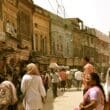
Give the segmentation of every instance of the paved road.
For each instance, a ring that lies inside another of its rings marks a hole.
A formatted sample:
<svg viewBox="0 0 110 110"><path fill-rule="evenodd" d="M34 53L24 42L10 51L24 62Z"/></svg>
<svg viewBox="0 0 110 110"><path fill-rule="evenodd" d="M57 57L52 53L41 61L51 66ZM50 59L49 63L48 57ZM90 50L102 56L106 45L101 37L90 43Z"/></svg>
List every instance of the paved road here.
<svg viewBox="0 0 110 110"><path fill-rule="evenodd" d="M78 106L82 99L82 92L80 91L76 91L76 89L73 89L73 88L69 90L66 90L66 92L61 92L59 89L58 94L59 92L58 96L59 95L57 98L53 99L51 90L49 90L48 95L47 101L45 105L44 104L44 109L42 110L74 110L72 109L76 106Z"/></svg>

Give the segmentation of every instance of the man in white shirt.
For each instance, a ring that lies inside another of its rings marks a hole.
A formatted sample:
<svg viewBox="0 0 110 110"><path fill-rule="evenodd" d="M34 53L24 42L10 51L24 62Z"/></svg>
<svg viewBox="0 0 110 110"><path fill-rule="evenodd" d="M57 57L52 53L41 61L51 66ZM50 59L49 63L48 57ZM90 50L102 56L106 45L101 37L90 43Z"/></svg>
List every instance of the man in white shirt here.
<svg viewBox="0 0 110 110"><path fill-rule="evenodd" d="M82 72L80 71L76 71L75 74L75 78L77 82L77 90L80 90L82 81Z"/></svg>
<svg viewBox="0 0 110 110"><path fill-rule="evenodd" d="M52 86L53 98L56 98L57 96L57 91L59 80L59 76L56 70L55 69L51 69L51 78Z"/></svg>

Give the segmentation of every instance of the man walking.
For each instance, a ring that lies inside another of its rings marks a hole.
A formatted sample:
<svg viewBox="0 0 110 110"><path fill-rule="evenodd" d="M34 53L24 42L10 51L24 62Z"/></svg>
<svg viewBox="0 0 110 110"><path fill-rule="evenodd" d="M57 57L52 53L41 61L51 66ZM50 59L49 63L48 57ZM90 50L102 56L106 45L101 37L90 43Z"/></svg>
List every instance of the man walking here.
<svg viewBox="0 0 110 110"><path fill-rule="evenodd" d="M95 71L94 66L90 63L90 59L88 57L84 57L82 61L83 61L83 66L84 64L83 71L83 77L82 75L83 79L84 91L83 92L84 94L87 90L87 83L86 83L88 75Z"/></svg>
<svg viewBox="0 0 110 110"><path fill-rule="evenodd" d="M51 77L52 87L53 97L56 98L57 96L57 89L59 81L59 76L56 70L55 69L51 69L51 75L50 73Z"/></svg>
<svg viewBox="0 0 110 110"><path fill-rule="evenodd" d="M82 80L82 72L78 70L78 71L75 72L75 78L77 82L77 90L81 90Z"/></svg>

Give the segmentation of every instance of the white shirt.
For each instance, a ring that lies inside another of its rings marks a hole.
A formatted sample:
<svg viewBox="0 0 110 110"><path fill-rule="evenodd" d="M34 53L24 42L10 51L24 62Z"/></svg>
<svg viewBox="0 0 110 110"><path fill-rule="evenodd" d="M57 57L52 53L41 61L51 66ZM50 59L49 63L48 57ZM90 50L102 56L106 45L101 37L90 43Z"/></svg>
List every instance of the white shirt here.
<svg viewBox="0 0 110 110"><path fill-rule="evenodd" d="M23 99L26 99L26 103L25 110L37 110L42 108L42 100L41 95L42 97L46 96L46 94L42 81L41 77L37 75L29 75L27 74L23 76L21 83L21 91L26 94L26 98Z"/></svg>
<svg viewBox="0 0 110 110"><path fill-rule="evenodd" d="M78 80L82 80L82 72L81 71L77 71L76 73L75 71L75 79Z"/></svg>
<svg viewBox="0 0 110 110"><path fill-rule="evenodd" d="M52 83L58 83L59 81L59 76L57 72L53 73L51 73L52 81Z"/></svg>

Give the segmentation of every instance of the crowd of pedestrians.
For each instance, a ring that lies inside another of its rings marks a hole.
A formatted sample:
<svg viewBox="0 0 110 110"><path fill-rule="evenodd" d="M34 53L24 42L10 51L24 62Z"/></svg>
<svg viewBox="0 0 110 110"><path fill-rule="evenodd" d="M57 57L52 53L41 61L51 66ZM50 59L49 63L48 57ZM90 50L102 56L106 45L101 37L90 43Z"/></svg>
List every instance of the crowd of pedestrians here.
<svg viewBox="0 0 110 110"><path fill-rule="evenodd" d="M95 108L97 110L104 110L105 106L106 104L106 108L105 110L110 110L110 68L108 69L106 77L106 81L104 87L101 85L101 81L99 75L96 71L94 66L90 63L90 59L88 57L84 57L82 60L83 68L81 71L79 70L73 72L67 68L62 67L58 68L49 68L49 70L40 71L38 65L33 63L26 62L22 64L21 62L15 62L14 59L10 59L9 63L7 63L7 59L4 57L0 62L0 82L7 81L7 86L8 84L12 85L12 88L15 88L13 93L16 100L13 104L8 104L5 109L0 109L3 110L19 110L17 106L18 103L23 101L23 108L26 110L42 110L43 105L46 101L47 96L48 97L47 93L49 88L51 88L52 89L53 97L54 98L58 97L58 89L62 92L64 92L70 88L75 86L77 91L82 90L83 87L83 100L75 110L91 110Z"/></svg>

